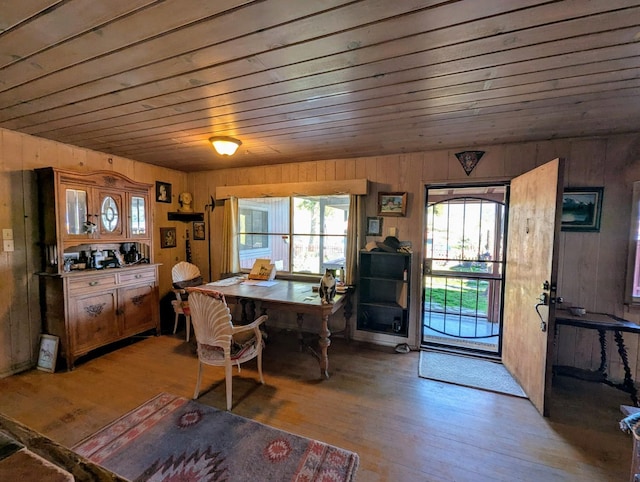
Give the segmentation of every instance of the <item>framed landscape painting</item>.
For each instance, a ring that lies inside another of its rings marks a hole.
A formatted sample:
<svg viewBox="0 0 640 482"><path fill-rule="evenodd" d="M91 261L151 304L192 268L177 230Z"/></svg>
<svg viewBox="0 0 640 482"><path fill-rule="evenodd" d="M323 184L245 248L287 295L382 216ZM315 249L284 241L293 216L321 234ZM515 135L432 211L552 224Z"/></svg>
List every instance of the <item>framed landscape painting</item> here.
<svg viewBox="0 0 640 482"><path fill-rule="evenodd" d="M405 216L406 214L407 192L380 192L378 199L378 216Z"/></svg>
<svg viewBox="0 0 640 482"><path fill-rule="evenodd" d="M600 231L601 214L603 193L604 187L587 187L583 188L565 188L563 195L562 212L561 231L575 231L596 232Z"/></svg>

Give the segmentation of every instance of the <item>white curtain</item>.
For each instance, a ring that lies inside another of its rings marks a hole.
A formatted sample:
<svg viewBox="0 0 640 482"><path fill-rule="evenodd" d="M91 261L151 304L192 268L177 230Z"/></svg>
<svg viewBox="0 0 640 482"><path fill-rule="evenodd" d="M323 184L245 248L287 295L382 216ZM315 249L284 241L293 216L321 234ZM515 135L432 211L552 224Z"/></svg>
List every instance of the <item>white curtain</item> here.
<svg viewBox="0 0 640 482"><path fill-rule="evenodd" d="M228 274L240 272L240 263L237 233L238 227L238 200L235 196L225 200L223 222L223 232L222 234L223 240L222 261L220 270L221 274Z"/></svg>
<svg viewBox="0 0 640 482"><path fill-rule="evenodd" d="M365 232L365 216L364 201L363 196L357 195L350 195L349 218L347 236L347 245L345 279L346 285L353 285L357 279L358 259L359 250L364 246L364 240L363 236Z"/></svg>

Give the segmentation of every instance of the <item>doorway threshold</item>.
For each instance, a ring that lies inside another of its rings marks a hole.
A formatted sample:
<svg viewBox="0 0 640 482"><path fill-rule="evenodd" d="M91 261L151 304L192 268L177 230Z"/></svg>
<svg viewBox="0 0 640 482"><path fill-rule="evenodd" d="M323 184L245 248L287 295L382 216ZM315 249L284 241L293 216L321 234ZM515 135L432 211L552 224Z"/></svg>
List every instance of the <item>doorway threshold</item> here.
<svg viewBox="0 0 640 482"><path fill-rule="evenodd" d="M421 350L430 350L445 353L486 359L501 362L501 358L497 352L490 352L470 345L474 342L467 343L467 346L454 346L449 343L443 344L428 340L432 337L424 336L425 342L420 346Z"/></svg>

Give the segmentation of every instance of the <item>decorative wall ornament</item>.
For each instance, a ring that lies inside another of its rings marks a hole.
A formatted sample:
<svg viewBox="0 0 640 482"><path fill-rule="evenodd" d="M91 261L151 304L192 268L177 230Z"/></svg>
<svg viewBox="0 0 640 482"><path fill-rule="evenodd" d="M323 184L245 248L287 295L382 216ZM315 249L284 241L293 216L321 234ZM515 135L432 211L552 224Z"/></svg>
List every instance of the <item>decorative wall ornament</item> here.
<svg viewBox="0 0 640 482"><path fill-rule="evenodd" d="M144 299L146 298L147 294L141 294L143 295L139 295L132 297L131 302L132 300L133 305L138 306L140 306L144 304Z"/></svg>
<svg viewBox="0 0 640 482"><path fill-rule="evenodd" d="M112 187L116 186L117 182L117 180L115 177L111 176L104 176L103 179L106 186Z"/></svg>
<svg viewBox="0 0 640 482"><path fill-rule="evenodd" d="M101 314L106 303L100 303L102 304L89 305L84 307L85 310L90 316L95 318Z"/></svg>
<svg viewBox="0 0 640 482"><path fill-rule="evenodd" d="M483 155L484 155L485 151L464 151L455 154L455 155L461 164L467 175L469 176L480 160Z"/></svg>

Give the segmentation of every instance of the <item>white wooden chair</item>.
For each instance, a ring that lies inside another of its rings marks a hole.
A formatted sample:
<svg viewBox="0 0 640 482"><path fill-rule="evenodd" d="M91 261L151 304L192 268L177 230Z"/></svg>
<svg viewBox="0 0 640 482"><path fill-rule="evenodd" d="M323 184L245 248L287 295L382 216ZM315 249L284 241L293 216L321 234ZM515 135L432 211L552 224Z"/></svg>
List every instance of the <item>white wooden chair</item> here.
<svg viewBox="0 0 640 482"><path fill-rule="evenodd" d="M264 384L262 369L262 355L263 343L260 325L268 319L267 315L262 315L248 325L233 325L230 311L222 294L206 290L187 288L194 332L197 341L198 367L198 376L193 399L198 399L200 391L203 365L221 366L225 367L226 397L227 410L231 410L232 404L232 365L237 365L240 373L240 364L250 360L256 357L260 382Z"/></svg>
<svg viewBox="0 0 640 482"><path fill-rule="evenodd" d="M186 341L188 342L190 338L191 316L186 292L185 288L189 286L196 286L202 284L202 279L200 271L196 265L183 261L176 264L172 269L172 273L173 291L176 297L172 302L175 315L173 334L177 332L178 323L180 315L185 316L185 321Z"/></svg>

